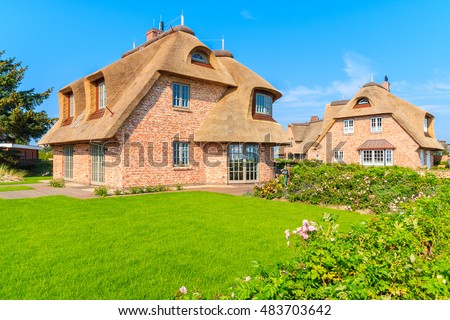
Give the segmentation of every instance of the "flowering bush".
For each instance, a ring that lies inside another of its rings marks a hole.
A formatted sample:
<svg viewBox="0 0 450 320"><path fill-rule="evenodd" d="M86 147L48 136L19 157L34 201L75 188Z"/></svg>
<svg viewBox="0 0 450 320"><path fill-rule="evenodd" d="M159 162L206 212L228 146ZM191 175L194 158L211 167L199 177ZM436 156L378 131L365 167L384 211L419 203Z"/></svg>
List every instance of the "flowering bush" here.
<svg viewBox="0 0 450 320"><path fill-rule="evenodd" d="M254 187L254 194L256 197L260 197L268 199L280 198L283 196L284 192L283 179L283 175L280 175L275 179L262 185L258 185Z"/></svg>
<svg viewBox="0 0 450 320"><path fill-rule="evenodd" d="M355 226L349 234L341 234L334 215L324 214L323 221L324 227L314 227L313 237L293 237L294 232L285 231L286 237L291 241L290 245L296 252L296 258L267 268L259 267L256 273L248 283L238 279L233 292L238 299L450 299L450 248L448 244L450 240L450 182L446 182L432 199L420 198L414 203L406 204L402 213L380 214L367 223ZM311 233L308 222L304 221L301 231ZM297 241L294 247L292 240Z"/></svg>
<svg viewBox="0 0 450 320"><path fill-rule="evenodd" d="M349 210L368 209L376 213L389 212L397 212L404 204L422 197L429 197L434 195L441 182L431 173L420 174L409 168L394 167L364 167L359 165L325 164L318 165L314 162L300 162L297 166L291 167L289 183L286 192L273 186L279 184L277 179L255 189L255 196L271 199L280 198L285 195L292 201L300 201L313 204L336 205L343 206Z"/></svg>

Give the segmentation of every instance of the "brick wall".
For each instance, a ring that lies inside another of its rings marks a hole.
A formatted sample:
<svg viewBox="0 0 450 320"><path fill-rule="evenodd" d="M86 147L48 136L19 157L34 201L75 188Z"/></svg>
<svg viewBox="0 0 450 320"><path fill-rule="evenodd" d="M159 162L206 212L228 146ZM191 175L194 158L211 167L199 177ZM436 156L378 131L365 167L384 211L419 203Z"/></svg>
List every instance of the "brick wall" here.
<svg viewBox="0 0 450 320"><path fill-rule="evenodd" d="M52 145L53 151L53 178L56 179L60 179L64 177L63 156L63 147L60 145Z"/></svg>
<svg viewBox="0 0 450 320"><path fill-rule="evenodd" d="M374 133L370 132L370 122L371 116L358 117L354 118L354 134L343 134L343 120L337 120L330 129L331 136L325 137L322 141L316 152L324 162L331 162L333 157L333 152L339 143L342 147L339 149L344 151L344 161L347 163L360 163L360 155L357 149L361 145L367 140L385 139L395 147L394 153L394 165L416 168L420 165L420 161L418 149L418 144L404 130L392 116L388 115L382 115L382 132L378 133Z"/></svg>
<svg viewBox="0 0 450 320"><path fill-rule="evenodd" d="M120 166L109 171L108 175L113 174L117 176L116 170L120 170L122 178L122 188L134 185L163 184L201 184L206 183L208 178L208 183L226 183L226 155L216 155L214 160L219 161L220 166L212 168L208 167L204 160L203 146L192 141L195 132L207 117L210 111L225 92L226 87L209 83L203 81L187 79L168 75L163 75L155 84L122 127L117 135L119 141L123 141L122 148L122 161ZM188 109L176 108L172 106L172 82L190 85L190 104ZM183 142L190 142L190 167L173 167L173 144L176 140ZM107 181L113 181L112 177L107 177Z"/></svg>

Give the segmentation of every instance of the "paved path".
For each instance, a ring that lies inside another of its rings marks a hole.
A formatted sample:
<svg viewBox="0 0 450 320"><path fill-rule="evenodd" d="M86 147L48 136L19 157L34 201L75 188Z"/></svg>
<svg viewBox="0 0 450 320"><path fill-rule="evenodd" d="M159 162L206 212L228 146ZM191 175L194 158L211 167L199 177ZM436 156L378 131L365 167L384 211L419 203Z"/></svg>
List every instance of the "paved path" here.
<svg viewBox="0 0 450 320"><path fill-rule="evenodd" d="M49 181L44 181L43 183L37 184L23 184L23 186L29 186L35 189L33 190L22 190L14 191L0 192L0 198L7 199L33 198L45 196L62 195L83 199L88 198L92 198L96 197L93 193L95 187L88 186L72 183L66 183L66 187L62 188L55 188L49 186ZM20 185L13 185L16 186L22 186Z"/></svg>
<svg viewBox="0 0 450 320"><path fill-rule="evenodd" d="M45 181L44 183L38 184L22 184L34 188L34 190L22 190L16 191L0 192L0 198L7 199L33 198L45 196L62 195L82 199L93 198L98 197L93 194L94 188L93 186L88 186L74 183L66 182L66 186L63 188L54 188L49 186L49 182ZM209 185L187 186L183 190L190 191L203 191L221 193L239 196L252 192L254 184L237 184L235 185Z"/></svg>

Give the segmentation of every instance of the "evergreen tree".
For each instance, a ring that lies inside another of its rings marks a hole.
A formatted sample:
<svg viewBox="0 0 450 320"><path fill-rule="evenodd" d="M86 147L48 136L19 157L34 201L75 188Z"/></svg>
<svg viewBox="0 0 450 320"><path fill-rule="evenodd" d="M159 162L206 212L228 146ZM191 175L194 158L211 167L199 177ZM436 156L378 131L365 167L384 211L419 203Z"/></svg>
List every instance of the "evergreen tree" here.
<svg viewBox="0 0 450 320"><path fill-rule="evenodd" d="M35 112L35 108L48 98L53 89L51 88L42 93L36 93L35 89L23 90L18 90L24 77L27 67L22 67L21 62L15 62L15 58L2 59L4 51L0 51L0 142L28 144L30 140L40 138L51 126L56 120L49 118L45 111Z"/></svg>

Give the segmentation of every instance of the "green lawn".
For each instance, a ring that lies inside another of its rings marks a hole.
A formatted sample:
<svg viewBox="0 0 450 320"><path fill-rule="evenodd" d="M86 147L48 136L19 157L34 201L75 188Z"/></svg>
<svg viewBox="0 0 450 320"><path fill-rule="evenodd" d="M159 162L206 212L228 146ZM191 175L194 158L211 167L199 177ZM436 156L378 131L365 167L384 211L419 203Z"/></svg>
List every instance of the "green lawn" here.
<svg viewBox="0 0 450 320"><path fill-rule="evenodd" d="M21 190L33 190L34 188L27 186L4 186L0 185L0 192L16 191Z"/></svg>
<svg viewBox="0 0 450 320"><path fill-rule="evenodd" d="M171 299L181 286L200 289L204 293L226 292L236 278L248 276L252 269L252 259L267 264L283 260L293 254L286 245L284 230L300 226L303 219L318 220L324 212L340 212L339 222L344 230L349 230L351 225L371 218L356 213L327 209L321 207L246 197L239 197L203 192L181 192L81 200L60 196L14 200L0 200L0 299Z"/></svg>
<svg viewBox="0 0 450 320"><path fill-rule="evenodd" d="M0 186L7 185L26 184L31 184L40 183L40 180L50 180L54 177L50 176L34 176L32 177L24 177L24 180L22 181L10 182L0 182Z"/></svg>

